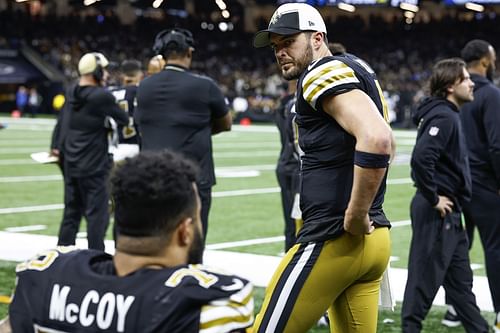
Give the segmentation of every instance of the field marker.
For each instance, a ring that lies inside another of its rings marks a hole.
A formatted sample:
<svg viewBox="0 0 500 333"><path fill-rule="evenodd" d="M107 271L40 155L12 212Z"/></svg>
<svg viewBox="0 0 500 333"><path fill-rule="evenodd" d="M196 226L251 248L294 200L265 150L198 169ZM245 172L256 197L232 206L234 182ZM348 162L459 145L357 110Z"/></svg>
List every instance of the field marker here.
<svg viewBox="0 0 500 333"><path fill-rule="evenodd" d="M254 245L270 243L282 242L286 239L285 238L284 236L275 236L277 237L260 238L256 239L252 239L240 241L226 242L222 243L212 244L206 245L206 248L212 250L218 250L222 249L238 247Z"/></svg>
<svg viewBox="0 0 500 333"><path fill-rule="evenodd" d="M63 180L62 175L58 174L60 175L51 175L33 176L29 176L7 177L0 177L0 183L8 183L29 182L50 181Z"/></svg>
<svg viewBox="0 0 500 333"><path fill-rule="evenodd" d="M247 171L241 170L243 171L221 171L215 172L217 177L222 178L245 178L256 177L260 176L261 173L257 170L245 170Z"/></svg>
<svg viewBox="0 0 500 333"><path fill-rule="evenodd" d="M62 209L64 208L64 204L50 204L50 205L28 206L23 207L5 208L0 208L0 215L3 214L21 213L30 212L42 211L57 210Z"/></svg>
<svg viewBox="0 0 500 333"><path fill-rule="evenodd" d="M237 190L228 191L214 192L212 193L212 197L216 198L217 197L225 197L240 196L257 194L278 193L282 190L278 187L273 187L275 188L259 188L255 189Z"/></svg>
<svg viewBox="0 0 500 333"><path fill-rule="evenodd" d="M8 232L20 232L33 231L44 230L48 227L45 225L31 225L27 226L11 227L9 227L5 228L4 230Z"/></svg>

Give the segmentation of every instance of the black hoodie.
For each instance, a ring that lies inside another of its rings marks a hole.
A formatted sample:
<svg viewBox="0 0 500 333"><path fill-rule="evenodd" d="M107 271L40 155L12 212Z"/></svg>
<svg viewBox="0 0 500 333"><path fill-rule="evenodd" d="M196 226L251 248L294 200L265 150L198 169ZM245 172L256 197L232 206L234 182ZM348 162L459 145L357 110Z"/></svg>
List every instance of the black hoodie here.
<svg viewBox="0 0 500 333"><path fill-rule="evenodd" d="M475 74L471 74L471 79L475 83L474 90L474 101L464 105L460 114L468 148L470 166L472 179L475 186L482 186L496 193L500 188L500 90L485 77Z"/></svg>
<svg viewBox="0 0 500 333"><path fill-rule="evenodd" d="M471 178L466 144L459 116L459 110L454 104L442 98L431 97L421 103L413 117L414 121L418 126L417 140L411 157L412 177L419 192L434 206L438 203L438 195L448 196L454 203L454 210L461 211L462 202L470 200L471 192Z"/></svg>
<svg viewBox="0 0 500 333"><path fill-rule="evenodd" d="M107 136L108 130L105 126L105 117L111 117L120 125L127 125L129 116L116 104L114 96L102 87L92 86L81 86L77 85L67 90L67 102L60 119L61 132L58 145L64 155L64 170L70 177L84 177L103 172L107 172L111 166L111 161L108 155L108 141Z"/></svg>

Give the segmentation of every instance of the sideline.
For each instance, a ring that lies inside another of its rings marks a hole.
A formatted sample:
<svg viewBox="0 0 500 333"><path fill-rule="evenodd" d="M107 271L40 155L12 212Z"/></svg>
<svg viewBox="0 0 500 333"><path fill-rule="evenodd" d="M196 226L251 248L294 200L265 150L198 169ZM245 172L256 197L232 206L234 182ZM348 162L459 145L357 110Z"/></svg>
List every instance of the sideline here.
<svg viewBox="0 0 500 333"><path fill-rule="evenodd" d="M204 261L205 265L215 267L244 277L250 280L255 286L262 287L267 286L271 278L281 259L280 257L225 251L206 249L204 256ZM0 232L0 260L17 261L21 261L31 257L40 252L47 249L53 248L57 242L57 237L40 235L11 233L7 232ZM484 311L493 311L493 306L491 300L487 278L483 276L474 276L473 288L479 308ZM407 276L407 269L391 268L390 273L390 278L391 284L396 301L402 302ZM444 305L444 289L441 287L435 299L433 304L438 305ZM110 240L105 240L106 252L110 253L114 253L114 242ZM77 239L77 247L82 248L86 248L87 244L87 239ZM211 244L214 248L220 244Z"/></svg>

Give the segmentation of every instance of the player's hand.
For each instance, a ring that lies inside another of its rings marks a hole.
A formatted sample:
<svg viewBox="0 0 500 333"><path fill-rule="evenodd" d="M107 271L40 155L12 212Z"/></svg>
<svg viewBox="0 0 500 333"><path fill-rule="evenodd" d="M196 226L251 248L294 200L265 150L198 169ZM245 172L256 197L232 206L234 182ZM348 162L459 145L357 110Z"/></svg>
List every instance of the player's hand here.
<svg viewBox="0 0 500 333"><path fill-rule="evenodd" d="M359 235L370 234L374 229L373 222L369 218L368 214L361 215L357 216L353 214L348 210L346 210L344 218L344 230L349 233L353 235Z"/></svg>
<svg viewBox="0 0 500 333"><path fill-rule="evenodd" d="M57 149L51 149L50 154L52 156L54 156L59 157L60 153L61 152Z"/></svg>
<svg viewBox="0 0 500 333"><path fill-rule="evenodd" d="M444 218L447 214L452 212L454 204L453 203L448 197L444 196L438 196L439 200L437 204L433 207L440 213L441 218Z"/></svg>

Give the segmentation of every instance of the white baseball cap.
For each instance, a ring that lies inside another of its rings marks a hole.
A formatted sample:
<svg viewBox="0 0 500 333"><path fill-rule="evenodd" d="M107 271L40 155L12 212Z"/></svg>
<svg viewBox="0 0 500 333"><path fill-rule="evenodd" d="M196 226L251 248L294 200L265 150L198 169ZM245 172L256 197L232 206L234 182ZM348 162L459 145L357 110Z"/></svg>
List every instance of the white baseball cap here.
<svg viewBox="0 0 500 333"><path fill-rule="evenodd" d="M91 74L96 70L99 65L103 68L108 66L109 62L105 56L101 53L95 52L90 52L92 53L87 53L82 56L79 61L78 66L78 71L80 75Z"/></svg>
<svg viewBox="0 0 500 333"><path fill-rule="evenodd" d="M277 8L272 17L269 24L268 29L257 32L254 37L253 45L257 48L268 46L270 43L270 33L275 33L281 35L289 35L296 34L302 31L317 31L327 33L326 27L323 18L317 9L305 3L286 3Z"/></svg>

